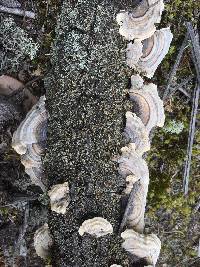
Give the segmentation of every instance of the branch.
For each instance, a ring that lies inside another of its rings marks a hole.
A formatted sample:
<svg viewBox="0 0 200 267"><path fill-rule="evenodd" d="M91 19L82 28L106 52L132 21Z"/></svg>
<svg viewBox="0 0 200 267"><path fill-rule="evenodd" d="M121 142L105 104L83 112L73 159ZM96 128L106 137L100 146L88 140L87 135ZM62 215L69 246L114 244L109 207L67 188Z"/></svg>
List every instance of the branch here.
<svg viewBox="0 0 200 267"><path fill-rule="evenodd" d="M187 155L186 161L184 169L184 175L183 179L184 193L186 195L188 194L188 190L189 178L191 162L192 154L192 149L194 140L195 132L196 117L198 109L198 105L200 89L200 85L197 85L195 88L193 99L193 103L191 115L190 127L188 140Z"/></svg>
<svg viewBox="0 0 200 267"><path fill-rule="evenodd" d="M191 39L192 49L192 53L193 61L195 66L197 77L198 82L194 92L192 109L191 116L190 127L188 140L187 155L184 171L183 184L184 190L184 194L187 195L188 193L189 176L190 172L191 160L192 154L192 150L195 132L195 129L196 117L198 109L198 105L200 90L200 52L199 39L198 32L196 35L191 23L187 23L186 25L190 39Z"/></svg>
<svg viewBox="0 0 200 267"><path fill-rule="evenodd" d="M35 13L31 11L26 11L16 8L11 8L0 5L0 12L4 13L15 14L13 15L23 16L33 19L35 19Z"/></svg>
<svg viewBox="0 0 200 267"><path fill-rule="evenodd" d="M195 35L195 32L191 23L189 21L186 25L189 36L191 40L192 50L192 54L193 60L195 67L197 75L198 84L200 85L200 53L199 36L197 32Z"/></svg>
<svg viewBox="0 0 200 267"><path fill-rule="evenodd" d="M195 77L192 75L190 76L182 81L182 82L176 85L175 88L174 88L171 90L170 91L167 97L167 98L171 98L177 90L178 90L184 94L184 95L190 99L191 97L192 96L181 87L186 86L187 88L188 83Z"/></svg>

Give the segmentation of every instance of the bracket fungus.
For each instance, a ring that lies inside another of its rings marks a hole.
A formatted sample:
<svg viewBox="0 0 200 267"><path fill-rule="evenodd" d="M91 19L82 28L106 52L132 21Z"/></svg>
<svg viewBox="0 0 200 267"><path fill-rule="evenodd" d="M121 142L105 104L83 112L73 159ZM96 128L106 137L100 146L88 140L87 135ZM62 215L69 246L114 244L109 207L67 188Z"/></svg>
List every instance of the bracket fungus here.
<svg viewBox="0 0 200 267"><path fill-rule="evenodd" d="M121 158L120 156L118 160L119 166L119 170L118 168L119 174L120 174L124 177L126 177L130 175L134 175L136 177L134 178L137 182L137 180L141 180L144 183L149 184L149 173L147 164L145 160L137 153L136 152L134 143L131 143L127 146L122 148L121 151L122 153Z"/></svg>
<svg viewBox="0 0 200 267"><path fill-rule="evenodd" d="M36 104L32 108L27 114L25 119L21 123L16 131L14 132L12 140L12 146L17 153L21 155L21 161L25 168L25 172L29 175L31 179L33 184L40 186L43 191L45 190L44 180L45 176L42 164L41 156L44 151L45 147L46 140L47 118L47 112L45 108L45 98L43 95Z"/></svg>
<svg viewBox="0 0 200 267"><path fill-rule="evenodd" d="M144 85L140 88L138 86L138 76L134 74L131 78L131 80L132 86L129 91L130 98L134 103L134 111L136 110L137 115L142 121L146 127L147 131L150 132L152 128L156 126L163 127L165 119L165 117L163 103L158 94L157 87L155 84L151 83Z"/></svg>
<svg viewBox="0 0 200 267"><path fill-rule="evenodd" d="M126 221L125 225L136 231L140 233L143 233L144 227L144 218L146 203L146 199L148 191L148 184L141 181L138 181L132 185L131 193L130 194L126 211Z"/></svg>
<svg viewBox="0 0 200 267"><path fill-rule="evenodd" d="M149 134L145 126L140 118L136 116L137 115L131 112L126 112L126 126L124 131L125 133L126 138L130 140L131 142L135 144L135 149L138 154L141 155L145 152L146 152L151 149L150 148Z"/></svg>
<svg viewBox="0 0 200 267"><path fill-rule="evenodd" d="M114 264L109 267L123 267L120 265Z"/></svg>
<svg viewBox="0 0 200 267"><path fill-rule="evenodd" d="M163 0L144 0L131 12L121 11L117 16L117 21L120 26L119 33L123 36L128 40L132 40L137 39L143 40L148 38L153 35L156 29L155 27L155 23L159 23L161 19L162 11L163 13L164 7Z"/></svg>
<svg viewBox="0 0 200 267"><path fill-rule="evenodd" d="M96 236L97 238L108 234L112 234L113 232L113 228L111 224L105 219L101 217L94 217L96 218L86 220L83 222L79 229L79 233L82 237L84 234L85 233L87 233L93 236Z"/></svg>
<svg viewBox="0 0 200 267"><path fill-rule="evenodd" d="M69 193L69 189L68 182L66 182L62 184L58 184L51 187L51 190L48 191L48 194L50 198L51 210L56 212L58 213L65 214L66 212L67 207L69 204L70 198Z"/></svg>
<svg viewBox="0 0 200 267"><path fill-rule="evenodd" d="M161 242L160 240L155 234L145 235L135 232L134 230L128 229L121 233L121 236L124 240L122 247L127 251L132 254L145 259L147 262L147 264L155 266L156 263L160 253L161 246Z"/></svg>
<svg viewBox="0 0 200 267"><path fill-rule="evenodd" d="M142 41L144 42L138 41L133 42L135 43L129 43L127 47L126 54L127 58L126 61L128 66L143 74L149 78L152 78L158 66L168 52L173 36L170 30L170 28L164 28L160 30L158 30L150 37L144 40ZM142 49L142 54L141 52Z"/></svg>
<svg viewBox="0 0 200 267"><path fill-rule="evenodd" d="M50 253L50 249L53 244L53 240L52 240L48 226L48 224L46 223L36 231L34 235L34 245L37 255L43 259L47 259L49 257Z"/></svg>

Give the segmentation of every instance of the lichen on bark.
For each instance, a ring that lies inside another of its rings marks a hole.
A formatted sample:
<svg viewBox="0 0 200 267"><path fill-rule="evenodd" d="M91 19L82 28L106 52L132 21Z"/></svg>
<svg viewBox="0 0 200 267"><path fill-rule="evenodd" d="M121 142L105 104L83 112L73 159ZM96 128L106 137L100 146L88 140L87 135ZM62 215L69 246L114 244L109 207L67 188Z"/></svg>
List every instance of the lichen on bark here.
<svg viewBox="0 0 200 267"><path fill-rule="evenodd" d="M126 65L125 58L126 43L120 35L116 20L116 16L121 8L134 7L137 1L82 0L64 1L57 28L55 41L52 54L52 71L45 81L47 93L46 103L49 114L47 147L44 161L49 181L49 187L58 183L69 182L71 201L64 216L53 212L49 213L49 226L55 242L52 253L55 266L109 266L115 263L124 266L139 266L121 247L121 239L118 231L124 210L123 202L125 185L125 179L119 176L116 163L113 158L119 155L121 147L125 145L123 134L125 123L125 112L131 109L131 104L128 100L127 89L131 72ZM113 225L114 233L97 239L86 234L82 237L78 234L78 230L83 221L95 217L103 217Z"/></svg>

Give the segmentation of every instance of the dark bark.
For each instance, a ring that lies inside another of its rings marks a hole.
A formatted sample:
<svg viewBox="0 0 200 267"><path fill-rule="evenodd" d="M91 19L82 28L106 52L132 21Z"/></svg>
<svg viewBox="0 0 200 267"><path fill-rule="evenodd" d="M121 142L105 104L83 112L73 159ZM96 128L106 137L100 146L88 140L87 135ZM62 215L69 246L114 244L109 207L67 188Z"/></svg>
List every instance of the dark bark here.
<svg viewBox="0 0 200 267"><path fill-rule="evenodd" d="M125 64L125 55L126 43L119 34L119 27L116 21L116 16L120 9L133 8L134 1L78 0L66 0L63 5L58 25L52 60L52 72L46 80L47 98L47 106L50 116L48 124L48 135L46 156L44 160L49 180L49 186L66 181L69 181L71 201L66 214L62 215L50 212L49 217L49 226L54 238L55 244L52 252L53 266L88 266L109 266L115 263L124 266L143 266L133 260L121 247L122 241L119 234L119 228L125 208L122 203L125 180L118 175L117 164L113 159L125 144L123 133L125 122L125 112L132 109L127 97L127 89L131 72ZM97 216L105 218L113 225L114 233L97 239L88 235L80 236L78 230L83 221Z"/></svg>

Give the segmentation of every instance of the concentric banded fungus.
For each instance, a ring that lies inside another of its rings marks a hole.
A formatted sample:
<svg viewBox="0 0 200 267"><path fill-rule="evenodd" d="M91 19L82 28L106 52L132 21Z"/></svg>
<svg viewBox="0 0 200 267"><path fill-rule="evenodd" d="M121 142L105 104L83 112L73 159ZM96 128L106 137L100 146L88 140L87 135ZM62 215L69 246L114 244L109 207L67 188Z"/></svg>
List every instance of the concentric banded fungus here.
<svg viewBox="0 0 200 267"><path fill-rule="evenodd" d="M126 138L130 140L131 142L135 144L135 149L138 154L142 155L142 154L150 149L150 144L148 131L147 131L145 126L139 117L135 116L137 115L131 112L127 112L126 115L126 127L124 131L125 133Z"/></svg>
<svg viewBox="0 0 200 267"><path fill-rule="evenodd" d="M134 110L139 118L140 118L146 127L147 131L150 132L152 128L156 126L163 127L165 119L163 104L163 102L160 98L158 94L157 87L156 85L152 83L145 85L143 85L139 90L138 88L138 76L137 75L131 77L132 86L129 92L130 96L130 98L134 103ZM136 88L134 84L137 84Z"/></svg>
<svg viewBox="0 0 200 267"><path fill-rule="evenodd" d="M50 249L53 244L53 241L51 237L49 229L47 224L46 223L36 231L34 237L34 245L36 252L38 256L44 259L46 259L49 257L50 253Z"/></svg>
<svg viewBox="0 0 200 267"><path fill-rule="evenodd" d="M132 43L128 44L127 51L127 63L129 67L133 68L139 72L140 72L149 78L153 77L154 74L158 66L168 52L173 36L169 28L163 28L165 29L157 30L154 34L154 35L147 39L146 39L142 42L137 41L137 42ZM140 52L142 46L142 56ZM138 56L141 55L140 57Z"/></svg>
<svg viewBox="0 0 200 267"><path fill-rule="evenodd" d="M148 167L144 159L142 159L141 155L137 154L135 148L135 144L133 143L131 143L127 146L122 148L121 150L122 154L120 158L118 159L119 167L119 173L125 178L130 175L132 175L136 177L135 180L141 180L143 184L144 183L148 185L149 183L149 174Z"/></svg>
<svg viewBox="0 0 200 267"><path fill-rule="evenodd" d="M28 113L18 128L15 132L13 136L12 142L12 146L18 154L22 155L21 158L22 163L25 167L25 171L30 177L33 183L39 186L45 191L44 181L42 181L44 178L44 173L42 165L41 156L44 150L45 146L46 137L47 119L47 113L45 107L45 98L43 95L38 102Z"/></svg>
<svg viewBox="0 0 200 267"><path fill-rule="evenodd" d="M56 212L59 213L64 214L66 213L66 209L69 204L70 199L69 194L69 189L68 182L64 182L66 183L54 185L48 192L48 194L50 198L51 210Z"/></svg>
<svg viewBox="0 0 200 267"><path fill-rule="evenodd" d="M153 234L147 235L140 234L131 229L124 231L121 235L121 236L124 240L122 246L124 249L132 254L137 256L141 258L145 258L148 264L155 266L156 263L159 256L161 247L161 243L159 239L156 235Z"/></svg>
<svg viewBox="0 0 200 267"><path fill-rule="evenodd" d="M92 219L89 219L83 222L79 229L79 233L82 237L84 234L85 233L87 233L93 236L100 237L108 234L112 234L113 232L113 228L111 224L105 219L101 217L96 217Z"/></svg>
<svg viewBox="0 0 200 267"><path fill-rule="evenodd" d="M140 233L143 233L144 227L144 218L146 202L146 199L148 191L148 184L141 181L138 181L132 185L133 188L129 199L129 203L127 213L127 217L126 226Z"/></svg>
<svg viewBox="0 0 200 267"><path fill-rule="evenodd" d="M120 265L114 264L109 267L123 267Z"/></svg>
<svg viewBox="0 0 200 267"><path fill-rule="evenodd" d="M143 0L140 5L139 5L130 13L125 11L121 12L117 15L117 21L120 26L119 33L123 36L128 40L132 40L137 39L143 40L148 38L153 35L156 29L154 24L160 22L161 18L162 12L164 8L163 0Z"/></svg>

